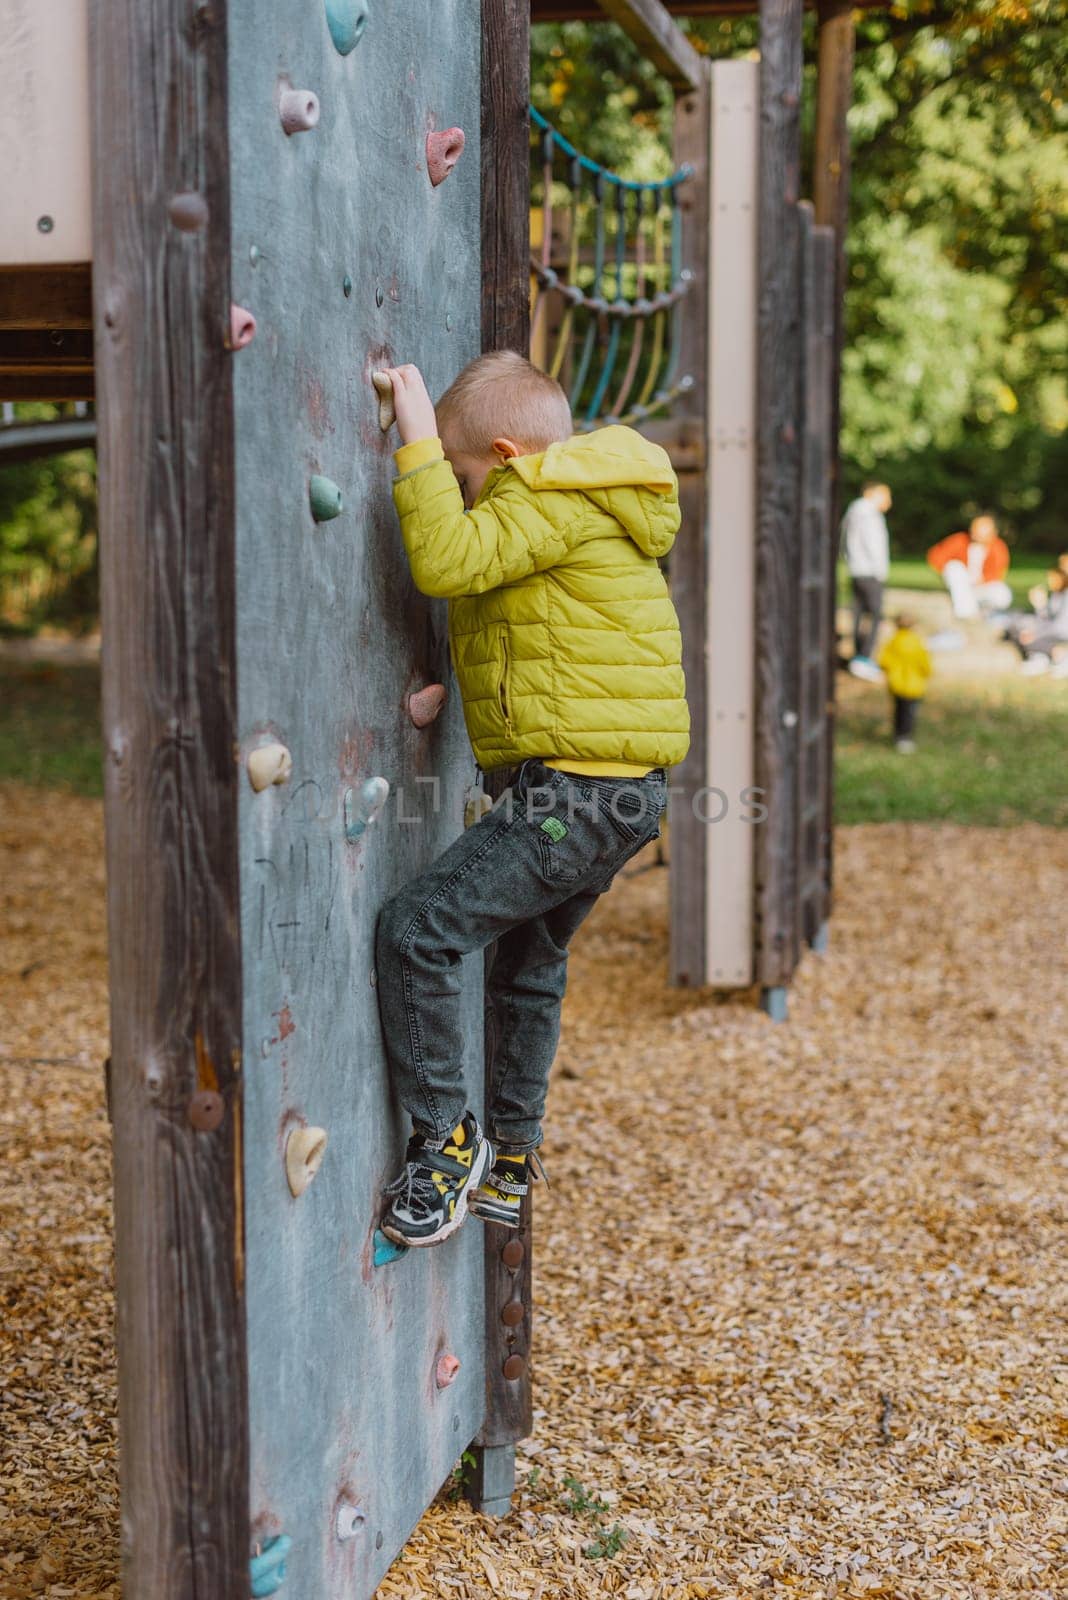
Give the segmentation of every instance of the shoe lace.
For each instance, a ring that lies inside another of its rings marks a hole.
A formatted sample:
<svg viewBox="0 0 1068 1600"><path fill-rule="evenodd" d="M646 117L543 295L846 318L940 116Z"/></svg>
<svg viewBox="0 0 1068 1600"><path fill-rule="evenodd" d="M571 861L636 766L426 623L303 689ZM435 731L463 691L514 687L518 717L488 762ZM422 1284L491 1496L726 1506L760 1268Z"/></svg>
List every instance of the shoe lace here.
<svg viewBox="0 0 1068 1600"><path fill-rule="evenodd" d="M403 1204L412 1216L428 1217L435 1208L439 1198L439 1192L434 1182L431 1169L417 1159L409 1159L402 1173L384 1188L384 1193L391 1196L403 1193Z"/></svg>

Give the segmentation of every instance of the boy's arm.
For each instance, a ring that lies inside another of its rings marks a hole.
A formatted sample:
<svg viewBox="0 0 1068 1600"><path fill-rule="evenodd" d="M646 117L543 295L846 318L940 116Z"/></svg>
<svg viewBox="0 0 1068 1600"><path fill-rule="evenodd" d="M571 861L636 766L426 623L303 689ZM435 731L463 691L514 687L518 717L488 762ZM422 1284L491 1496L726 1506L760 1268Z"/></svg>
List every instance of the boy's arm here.
<svg viewBox="0 0 1068 1600"><path fill-rule="evenodd" d="M499 487L485 506L466 513L459 487L438 440L423 440L397 451L396 459L402 475L393 484L394 499L415 584L425 595L447 598L476 594L508 584L555 564L567 549L565 535L539 512L535 497L519 481Z"/></svg>

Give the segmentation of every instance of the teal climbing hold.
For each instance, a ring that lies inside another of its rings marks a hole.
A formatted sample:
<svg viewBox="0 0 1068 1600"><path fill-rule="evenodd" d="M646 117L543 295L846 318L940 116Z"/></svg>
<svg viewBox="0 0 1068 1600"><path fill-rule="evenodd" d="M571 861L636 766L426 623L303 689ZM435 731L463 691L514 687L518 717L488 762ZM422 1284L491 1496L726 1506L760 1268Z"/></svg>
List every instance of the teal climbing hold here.
<svg viewBox="0 0 1068 1600"><path fill-rule="evenodd" d="M376 776L365 781L358 794L351 789L346 791L344 798L344 834L347 841L351 843L358 841L380 813L388 798L390 790L388 780Z"/></svg>
<svg viewBox="0 0 1068 1600"><path fill-rule="evenodd" d="M360 41L367 23L369 12L368 0L325 0L326 17L331 37L336 48L341 55L348 55Z"/></svg>
<svg viewBox="0 0 1068 1600"><path fill-rule="evenodd" d="M402 1258L408 1253L408 1246L402 1245L390 1239L380 1230L376 1229L373 1236L374 1248L374 1266L381 1266Z"/></svg>
<svg viewBox="0 0 1068 1600"><path fill-rule="evenodd" d="M312 515L316 522L330 521L340 515L343 508L342 492L335 482L324 476L313 475L310 482L309 496Z"/></svg>
<svg viewBox="0 0 1068 1600"><path fill-rule="evenodd" d="M251 1593L255 1600L274 1594L281 1586L286 1576L285 1562L294 1542L288 1535L279 1535L265 1543L260 1554L250 1559Z"/></svg>

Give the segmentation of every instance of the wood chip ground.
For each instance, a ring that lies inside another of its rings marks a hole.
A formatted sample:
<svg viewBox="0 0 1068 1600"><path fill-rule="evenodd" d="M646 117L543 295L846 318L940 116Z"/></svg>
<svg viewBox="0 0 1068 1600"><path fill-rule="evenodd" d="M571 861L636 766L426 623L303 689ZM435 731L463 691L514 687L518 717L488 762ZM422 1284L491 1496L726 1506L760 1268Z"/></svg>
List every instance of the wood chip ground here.
<svg viewBox="0 0 1068 1600"><path fill-rule="evenodd" d="M536 1434L521 1445L515 1512L491 1522L442 1492L378 1591L383 1600L588 1597L666 1600L745 1596L984 1600L1068 1595L1068 1419L1065 1071L1068 841L1064 833L885 825L840 834L838 901L830 954L804 963L786 1025L772 1025L751 1002L666 989L666 873L645 862L605 900L578 939L544 1150L552 1188L537 1187ZM118 1597L108 1140L100 1068L107 1036L101 818L98 804L9 786L0 791L3 953L0 1007L0 1600Z"/></svg>

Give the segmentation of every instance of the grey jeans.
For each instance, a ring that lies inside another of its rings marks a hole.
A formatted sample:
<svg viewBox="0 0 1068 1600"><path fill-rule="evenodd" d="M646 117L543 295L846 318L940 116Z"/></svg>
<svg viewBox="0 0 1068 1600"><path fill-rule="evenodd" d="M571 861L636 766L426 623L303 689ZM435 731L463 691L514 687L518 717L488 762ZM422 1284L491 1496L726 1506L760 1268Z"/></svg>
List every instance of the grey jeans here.
<svg viewBox="0 0 1068 1600"><path fill-rule="evenodd" d="M558 1038L569 941L623 864L658 833L667 797L667 777L661 768L642 778L596 779L558 771L530 759L513 771L509 787L480 822L465 831L432 865L383 906L378 923L376 953L380 1015L395 1089L417 1132L438 1140L452 1131L473 1101L465 1080L460 958L497 942L486 990L488 1046L486 1128L495 1147L514 1153L535 1149L542 1141L541 1119Z"/></svg>

